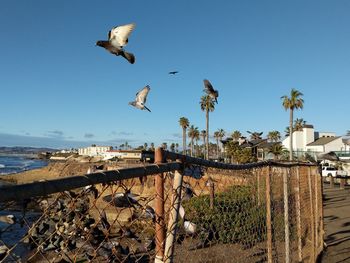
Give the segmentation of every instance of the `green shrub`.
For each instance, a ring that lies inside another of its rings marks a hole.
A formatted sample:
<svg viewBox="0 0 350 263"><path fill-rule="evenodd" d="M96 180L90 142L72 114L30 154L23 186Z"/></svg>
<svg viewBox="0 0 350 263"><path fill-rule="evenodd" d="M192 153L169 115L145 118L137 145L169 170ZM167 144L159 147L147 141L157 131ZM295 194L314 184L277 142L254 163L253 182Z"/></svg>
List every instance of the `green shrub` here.
<svg viewBox="0 0 350 263"><path fill-rule="evenodd" d="M253 246L257 243L265 239L266 228L265 217L266 213L263 205L259 207L253 193L253 187L245 186L233 186L226 191L215 195L214 208L210 210L210 197L206 195L193 198L183 203L186 213L186 219L196 224L198 229L204 229L207 231L199 231L199 235L204 232L211 231L214 235L215 241L221 243L239 243L245 246Z"/></svg>

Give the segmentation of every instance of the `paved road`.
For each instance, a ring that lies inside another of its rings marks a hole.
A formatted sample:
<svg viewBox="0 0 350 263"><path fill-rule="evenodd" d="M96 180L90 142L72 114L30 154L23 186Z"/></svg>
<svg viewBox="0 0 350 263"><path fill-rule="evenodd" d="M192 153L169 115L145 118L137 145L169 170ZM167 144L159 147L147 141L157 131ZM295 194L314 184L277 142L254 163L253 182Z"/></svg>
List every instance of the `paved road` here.
<svg viewBox="0 0 350 263"><path fill-rule="evenodd" d="M327 245L327 248L324 253L321 260L322 263L343 263L350 262L350 188L340 189L338 185L335 185L335 188L331 189L328 184L324 184L324 215L325 237L325 241Z"/></svg>

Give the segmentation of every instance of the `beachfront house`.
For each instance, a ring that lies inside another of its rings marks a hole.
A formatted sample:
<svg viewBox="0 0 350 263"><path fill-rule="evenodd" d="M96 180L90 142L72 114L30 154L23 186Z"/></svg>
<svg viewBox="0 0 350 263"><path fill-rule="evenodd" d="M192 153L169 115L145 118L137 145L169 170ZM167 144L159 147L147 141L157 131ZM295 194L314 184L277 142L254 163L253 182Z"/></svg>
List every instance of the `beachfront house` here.
<svg viewBox="0 0 350 263"><path fill-rule="evenodd" d="M100 146L92 145L92 146L81 148L78 149L78 151L79 155L86 156L103 156L105 152L106 152L113 149L113 147L111 146Z"/></svg>
<svg viewBox="0 0 350 263"><path fill-rule="evenodd" d="M107 151L102 155L104 156L104 160L109 160L115 158L122 160L131 161L152 161L154 158L154 152L152 151L138 150L112 150L112 149Z"/></svg>
<svg viewBox="0 0 350 263"><path fill-rule="evenodd" d="M346 152L349 147L344 142L342 137L337 135L333 132L315 132L313 125L307 124L299 131L294 131L292 135L293 137L293 143L292 147L293 151L296 156L302 156L306 153L310 155L316 159L322 154L330 152ZM289 144L290 136L287 136L282 142L283 146L287 149L289 149Z"/></svg>

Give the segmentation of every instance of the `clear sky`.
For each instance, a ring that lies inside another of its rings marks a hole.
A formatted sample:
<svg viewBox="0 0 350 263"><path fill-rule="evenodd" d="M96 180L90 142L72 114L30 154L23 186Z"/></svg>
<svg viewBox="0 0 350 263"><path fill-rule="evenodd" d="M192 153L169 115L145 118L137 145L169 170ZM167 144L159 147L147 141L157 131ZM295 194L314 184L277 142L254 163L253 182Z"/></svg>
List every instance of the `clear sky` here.
<svg viewBox="0 0 350 263"><path fill-rule="evenodd" d="M332 131L341 136L349 129L350 71L350 0L283 1L257 0L225 1L160 1L92 1L2 0L0 4L0 146L22 145L61 147L81 146L93 143L119 145L125 141L134 146L145 143L181 142L181 129L178 123L180 117L185 116L201 130L205 128L205 113L200 110L199 100L203 93L203 79L207 78L219 92L219 101L214 112L210 114L210 133L220 128L230 133L235 129L245 134L247 130L267 133L272 130L279 130L282 134L289 121L289 113L283 109L280 97L290 93L291 87L301 91L305 101L304 110L296 112L295 118L302 118L314 126L317 131ZM112 27L132 22L137 23L125 49L135 54L136 62L133 66L121 57L113 56L103 49L95 46L95 41L106 39L108 32ZM127 104L135 98L136 92L148 84L152 87L146 104L153 112L139 111ZM180 73L174 76L167 73L177 69Z"/></svg>

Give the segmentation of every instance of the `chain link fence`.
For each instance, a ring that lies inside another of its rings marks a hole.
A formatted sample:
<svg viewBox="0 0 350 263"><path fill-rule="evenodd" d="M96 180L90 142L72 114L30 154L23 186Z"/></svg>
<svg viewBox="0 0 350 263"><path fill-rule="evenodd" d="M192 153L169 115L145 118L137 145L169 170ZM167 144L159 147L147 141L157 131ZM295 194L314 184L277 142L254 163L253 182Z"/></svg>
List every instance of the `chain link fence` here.
<svg viewBox="0 0 350 263"><path fill-rule="evenodd" d="M0 215L0 262L257 262L315 262L323 247L322 182L316 166L301 164L262 163L250 165L232 165L216 163L157 150L156 155L156 165L134 168L130 168L65 179L64 184L59 180L34 183L24 186L14 186L0 189L1 210Z"/></svg>

